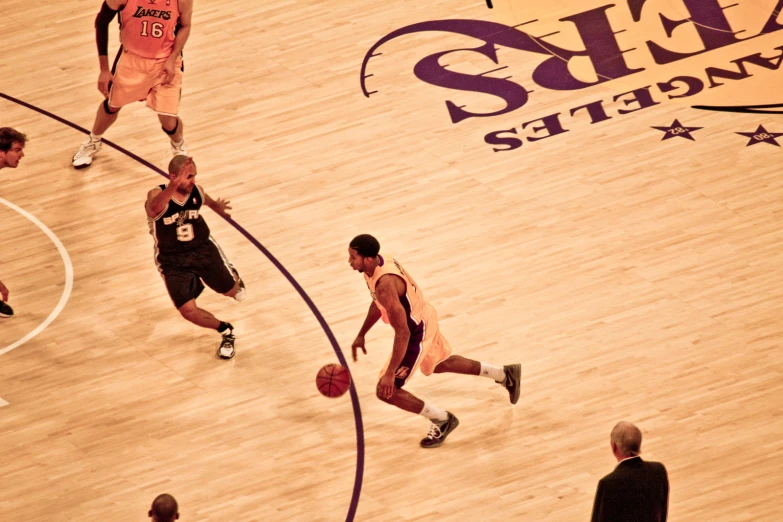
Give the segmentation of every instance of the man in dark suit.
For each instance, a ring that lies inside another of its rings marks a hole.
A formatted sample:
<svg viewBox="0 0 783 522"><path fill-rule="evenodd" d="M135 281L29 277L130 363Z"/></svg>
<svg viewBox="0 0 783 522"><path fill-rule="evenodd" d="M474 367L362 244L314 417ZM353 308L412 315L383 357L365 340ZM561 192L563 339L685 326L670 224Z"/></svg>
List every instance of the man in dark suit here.
<svg viewBox="0 0 783 522"><path fill-rule="evenodd" d="M600 480L597 490L592 515L592 522L665 522L667 518L669 487L667 473L663 464L656 462L645 462L639 457L642 437L641 431L635 426L627 422L620 422L613 429L610 438L612 452L619 463L615 470Z"/></svg>

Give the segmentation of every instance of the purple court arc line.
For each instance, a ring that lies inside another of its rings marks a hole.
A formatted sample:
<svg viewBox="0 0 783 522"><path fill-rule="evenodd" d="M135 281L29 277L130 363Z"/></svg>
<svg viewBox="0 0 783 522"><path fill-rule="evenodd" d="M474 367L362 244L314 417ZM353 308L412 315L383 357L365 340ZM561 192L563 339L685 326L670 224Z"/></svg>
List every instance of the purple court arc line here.
<svg viewBox="0 0 783 522"><path fill-rule="evenodd" d="M313 313L330 342L340 364L350 372L347 362L332 331L312 300L286 268L253 236L245 229L231 218L223 218L266 256L269 260L294 287ZM357 460L354 486L348 512L346 518L346 522L353 522L356 514L363 480L364 452L363 424L358 396L355 387L353 377L349 386L354 415L357 440ZM84 134L90 133L82 127L52 113L0 92L0 97L46 116L72 128ZM168 178L164 171L130 151L109 141L104 139L103 143L147 167L162 176Z"/></svg>

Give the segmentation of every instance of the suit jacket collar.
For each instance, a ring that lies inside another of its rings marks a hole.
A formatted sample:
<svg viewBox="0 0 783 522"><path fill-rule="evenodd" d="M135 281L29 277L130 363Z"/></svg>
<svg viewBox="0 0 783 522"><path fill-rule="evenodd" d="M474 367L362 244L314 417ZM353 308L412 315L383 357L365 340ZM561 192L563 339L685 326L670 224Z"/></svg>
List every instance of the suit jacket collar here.
<svg viewBox="0 0 783 522"><path fill-rule="evenodd" d="M640 456L636 456L634 457L630 457L625 459L618 463L617 467L624 466L635 466L640 465L643 461L641 457Z"/></svg>

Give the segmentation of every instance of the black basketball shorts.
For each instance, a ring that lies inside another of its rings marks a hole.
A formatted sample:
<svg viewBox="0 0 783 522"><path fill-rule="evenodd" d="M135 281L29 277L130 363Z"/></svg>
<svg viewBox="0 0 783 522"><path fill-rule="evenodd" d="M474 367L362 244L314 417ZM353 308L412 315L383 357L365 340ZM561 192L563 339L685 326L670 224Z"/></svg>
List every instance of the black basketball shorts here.
<svg viewBox="0 0 783 522"><path fill-rule="evenodd" d="M192 299L196 299L202 292L205 284L218 293L224 294L232 289L235 284L233 266L228 260L215 240L210 236L208 241L192 250L181 253L159 253L157 257L158 266L163 277L169 294L176 308L180 308Z"/></svg>

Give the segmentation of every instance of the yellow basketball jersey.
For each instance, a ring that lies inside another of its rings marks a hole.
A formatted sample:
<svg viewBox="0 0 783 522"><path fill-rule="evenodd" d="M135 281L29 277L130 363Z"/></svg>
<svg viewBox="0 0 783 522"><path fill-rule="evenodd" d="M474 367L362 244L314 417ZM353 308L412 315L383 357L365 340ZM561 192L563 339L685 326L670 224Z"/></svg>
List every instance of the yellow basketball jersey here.
<svg viewBox="0 0 783 522"><path fill-rule="evenodd" d="M396 259L389 257L385 257L379 254L380 265L375 269L372 277L368 277L366 273L364 275L369 291L376 305L382 313L384 322L388 323L387 312L377 299L376 294L376 285L378 280L383 276L387 274L392 274L400 277L406 282L406 294L400 300L408 315L408 323L412 330L420 324L424 315L427 304L421 290L409 274L404 269Z"/></svg>
<svg viewBox="0 0 783 522"><path fill-rule="evenodd" d="M120 15L120 39L123 47L132 53L147 58L168 58L173 50L176 32L179 20L178 0L128 0Z"/></svg>

